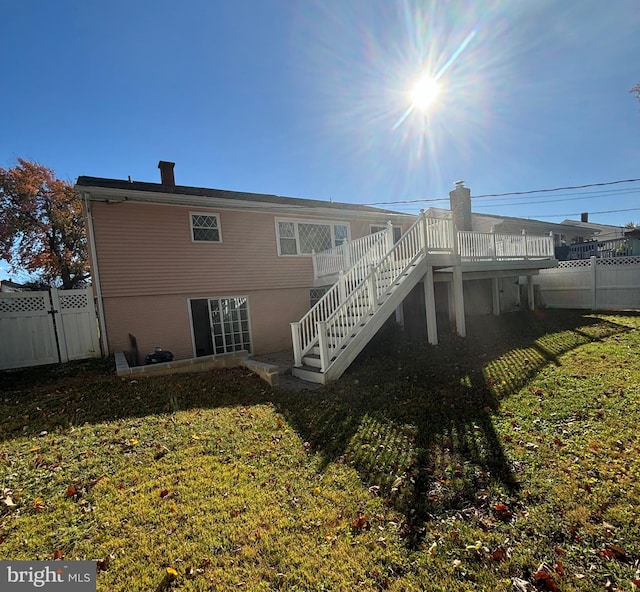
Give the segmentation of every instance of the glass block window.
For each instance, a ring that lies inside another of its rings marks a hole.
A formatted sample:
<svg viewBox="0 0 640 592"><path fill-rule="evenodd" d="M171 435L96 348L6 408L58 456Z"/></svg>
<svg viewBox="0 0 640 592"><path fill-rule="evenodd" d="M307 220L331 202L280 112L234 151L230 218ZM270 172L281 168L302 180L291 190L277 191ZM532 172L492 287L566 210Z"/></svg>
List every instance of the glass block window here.
<svg viewBox="0 0 640 592"><path fill-rule="evenodd" d="M191 220L192 240L196 242L221 242L221 238L219 216L215 214L191 213Z"/></svg>
<svg viewBox="0 0 640 592"><path fill-rule="evenodd" d="M314 251L318 253L340 245L345 241L349 241L349 226L345 224L339 224L328 222L324 222L288 220L276 220L276 227L279 255L310 255Z"/></svg>
<svg viewBox="0 0 640 592"><path fill-rule="evenodd" d="M329 289L328 287L322 287L318 288L310 288L310 308L313 308L318 301L324 296Z"/></svg>

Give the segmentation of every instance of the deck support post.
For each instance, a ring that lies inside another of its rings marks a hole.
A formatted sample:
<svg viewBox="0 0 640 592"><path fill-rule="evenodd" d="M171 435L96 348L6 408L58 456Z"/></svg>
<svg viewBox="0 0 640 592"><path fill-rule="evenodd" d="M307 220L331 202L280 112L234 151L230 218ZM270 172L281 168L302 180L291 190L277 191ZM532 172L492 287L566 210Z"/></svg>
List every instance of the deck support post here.
<svg viewBox="0 0 640 592"><path fill-rule="evenodd" d="M496 277L491 278L492 290L492 311L494 316L500 316L500 280Z"/></svg>
<svg viewBox="0 0 640 592"><path fill-rule="evenodd" d="M300 330L299 332L300 325L299 321L290 323L292 334L292 341L294 357L294 366L298 367L302 365L302 358L300 338Z"/></svg>
<svg viewBox="0 0 640 592"><path fill-rule="evenodd" d="M329 363L327 335L327 323L324 321L318 321L317 324L318 339L320 352L321 370L323 373L327 370Z"/></svg>
<svg viewBox="0 0 640 592"><path fill-rule="evenodd" d="M427 336L429 344L434 345L438 345L437 319L436 315L434 286L433 275L433 268L430 264L427 268L427 272L423 278L427 331Z"/></svg>
<svg viewBox="0 0 640 592"><path fill-rule="evenodd" d="M529 310L535 311L535 301L534 290L533 275L527 275L527 297Z"/></svg>
<svg viewBox="0 0 640 592"><path fill-rule="evenodd" d="M463 283L461 265L458 264L453 266L453 286L454 298L455 312L456 330L459 336L466 337L466 327L464 305Z"/></svg>

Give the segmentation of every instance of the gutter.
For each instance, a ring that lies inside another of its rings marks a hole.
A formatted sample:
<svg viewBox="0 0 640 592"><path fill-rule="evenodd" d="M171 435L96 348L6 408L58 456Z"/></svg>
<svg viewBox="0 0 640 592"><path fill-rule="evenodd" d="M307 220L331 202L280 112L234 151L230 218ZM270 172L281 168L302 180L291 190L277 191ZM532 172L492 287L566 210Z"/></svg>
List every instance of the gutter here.
<svg viewBox="0 0 640 592"><path fill-rule="evenodd" d="M85 217L91 254L92 266L92 282L95 289L97 302L98 316L100 327L100 337L102 350L104 355L108 356L109 352L103 303L102 298L100 279L98 268L97 252L95 247L94 232L90 201L88 192L83 192L83 196L85 208Z"/></svg>

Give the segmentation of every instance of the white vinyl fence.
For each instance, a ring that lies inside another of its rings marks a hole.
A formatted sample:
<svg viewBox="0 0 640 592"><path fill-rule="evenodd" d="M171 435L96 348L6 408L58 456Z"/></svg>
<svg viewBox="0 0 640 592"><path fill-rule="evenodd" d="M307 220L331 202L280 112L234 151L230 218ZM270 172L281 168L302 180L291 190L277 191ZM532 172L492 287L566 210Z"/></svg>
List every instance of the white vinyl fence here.
<svg viewBox="0 0 640 592"><path fill-rule="evenodd" d="M91 288L75 290L58 290L53 288L49 291L0 293L0 370L56 363L93 357L99 357L101 353L98 336L98 328Z"/></svg>
<svg viewBox="0 0 640 592"><path fill-rule="evenodd" d="M552 308L603 310L640 310L640 257L634 256L607 258L595 258L560 262L557 268L541 270L539 275L534 278L534 282L539 288L540 304Z"/></svg>

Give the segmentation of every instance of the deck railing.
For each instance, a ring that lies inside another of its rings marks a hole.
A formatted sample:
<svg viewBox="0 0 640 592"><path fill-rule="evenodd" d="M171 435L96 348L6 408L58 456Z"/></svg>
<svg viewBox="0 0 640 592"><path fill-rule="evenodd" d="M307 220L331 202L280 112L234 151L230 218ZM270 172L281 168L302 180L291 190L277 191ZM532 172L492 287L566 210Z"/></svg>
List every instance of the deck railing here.
<svg viewBox="0 0 640 592"><path fill-rule="evenodd" d="M581 259L588 259L592 256L599 258L606 258L635 255L640 254L640 240L630 237L596 241L591 241L569 245L569 252L568 257L570 260Z"/></svg>
<svg viewBox="0 0 640 592"><path fill-rule="evenodd" d="M386 229L377 233L365 236L352 241L346 241L340 245L319 253L313 252L312 256L313 264L314 278L316 279L327 276L335 275L342 271L348 270L353 265L358 262L377 245L386 246L390 247L393 243L393 239L392 230L389 224ZM388 243L390 235L391 239L391 244Z"/></svg>
<svg viewBox="0 0 640 592"><path fill-rule="evenodd" d="M545 259L554 257L553 236L539 236L527 235L524 231L520 234L483 233L471 231L458 231L458 249L462 261L483 261L521 259Z"/></svg>

